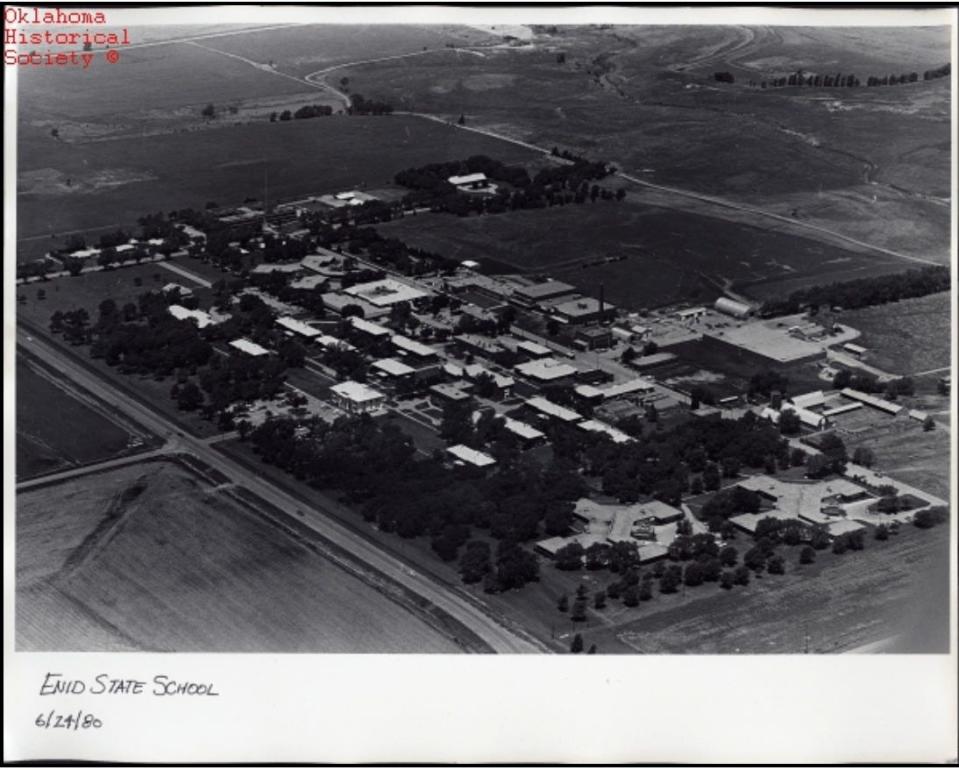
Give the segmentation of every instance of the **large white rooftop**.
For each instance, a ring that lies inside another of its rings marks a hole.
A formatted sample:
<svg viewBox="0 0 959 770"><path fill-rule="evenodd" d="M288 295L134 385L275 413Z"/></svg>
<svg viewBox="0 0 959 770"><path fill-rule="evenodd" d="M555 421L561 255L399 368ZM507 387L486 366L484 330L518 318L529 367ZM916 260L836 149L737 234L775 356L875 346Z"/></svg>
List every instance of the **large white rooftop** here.
<svg viewBox="0 0 959 770"><path fill-rule="evenodd" d="M191 310L185 307L176 304L168 306L168 312L175 318L179 320L184 320L189 319L193 320L200 329L202 329L216 322L210 314L201 310Z"/></svg>
<svg viewBox="0 0 959 770"><path fill-rule="evenodd" d="M468 463L477 467L485 467L495 464L496 460L492 457L482 452L475 450L464 445L455 445L447 448L447 452L451 454L459 460Z"/></svg>
<svg viewBox="0 0 959 770"><path fill-rule="evenodd" d="M448 178L449 183L455 186L478 183L486 181L486 174L479 172L475 173L463 175L456 175Z"/></svg>
<svg viewBox="0 0 959 770"><path fill-rule="evenodd" d="M359 403L381 399L385 400L386 395L365 384L353 381L345 381L331 387L331 391L340 396L354 402Z"/></svg>
<svg viewBox="0 0 959 770"><path fill-rule="evenodd" d="M583 418L583 416L572 410L559 405L542 397L534 397L529 399L524 403L543 414L554 417L566 422L580 422Z"/></svg>
<svg viewBox="0 0 959 770"><path fill-rule="evenodd" d="M543 358L516 365L514 368L523 375L541 381L551 381L575 375L579 370L573 365L551 358Z"/></svg>
<svg viewBox="0 0 959 770"><path fill-rule="evenodd" d="M276 318L276 324L287 330L299 335L311 338L320 336L321 332L308 324L288 316Z"/></svg>
<svg viewBox="0 0 959 770"><path fill-rule="evenodd" d="M655 388L653 382L644 378L638 377L627 381L610 385L604 388L600 389L605 398L609 399L633 393L647 393L652 392Z"/></svg>
<svg viewBox="0 0 959 770"><path fill-rule="evenodd" d="M390 329L380 325L352 315L349 319L350 324L356 329L372 336L384 336L392 334Z"/></svg>
<svg viewBox="0 0 959 770"><path fill-rule="evenodd" d="M379 307L391 305L403 301L409 302L427 296L428 292L391 278L386 278L380 280L356 285L343 289L345 293L355 297L359 297Z"/></svg>
<svg viewBox="0 0 959 770"><path fill-rule="evenodd" d="M373 362L372 366L378 370L388 375L393 376L400 377L412 374L415 370L402 362L392 358L384 358Z"/></svg>
<svg viewBox="0 0 959 770"><path fill-rule="evenodd" d="M581 422L578 427L591 432L599 432L604 433L610 437L615 443L629 443L634 439L627 434L599 420L592 419Z"/></svg>
<svg viewBox="0 0 959 770"><path fill-rule="evenodd" d="M544 433L526 423L514 419L509 417L504 417L504 427L508 430L521 438L528 440L532 440L544 437Z"/></svg>
<svg viewBox="0 0 959 770"><path fill-rule="evenodd" d="M256 357L266 355L270 352L265 348L245 338L241 338L232 341L228 344L232 347L248 355Z"/></svg>
<svg viewBox="0 0 959 770"><path fill-rule="evenodd" d="M394 335L390 341L399 349L417 356L423 357L427 357L436 355L437 351L431 347L403 335Z"/></svg>

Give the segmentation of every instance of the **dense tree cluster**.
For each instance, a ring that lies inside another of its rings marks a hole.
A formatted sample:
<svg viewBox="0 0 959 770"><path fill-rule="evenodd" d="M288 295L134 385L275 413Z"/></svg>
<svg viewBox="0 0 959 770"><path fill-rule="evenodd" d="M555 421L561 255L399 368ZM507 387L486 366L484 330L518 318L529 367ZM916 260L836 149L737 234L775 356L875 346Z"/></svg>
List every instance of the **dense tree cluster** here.
<svg viewBox="0 0 959 770"><path fill-rule="evenodd" d="M293 119L309 119L322 116L329 116L333 114L333 110L331 106L327 105L305 105L293 112Z"/></svg>
<svg viewBox="0 0 959 770"><path fill-rule="evenodd" d="M714 73L713 77L716 82L722 82L731 84L735 82L735 78L731 72L725 71L719 71Z"/></svg>
<svg viewBox="0 0 959 770"><path fill-rule="evenodd" d="M487 477L471 468L447 468L438 456L418 460L411 440L394 426L367 418L341 419L330 425L321 420L271 419L249 433L253 448L266 462L279 466L317 487L343 490L368 521L375 521L381 530L407 537L429 536L435 552L448 562L460 557L460 571L467 582L483 581L485 590L495 591L517 587L538 577L538 561L521 544L541 537L542 531L565 532L572 500L583 494L584 487L575 469L561 464L544 468L532 459L517 452L503 455L497 474ZM479 529L498 542L494 556L475 534Z"/></svg>
<svg viewBox="0 0 959 770"><path fill-rule="evenodd" d="M776 427L748 413L738 420L718 419L700 419L687 422L667 430L652 431L640 440L624 445L616 444L604 438L583 444L582 459L588 474L601 477L603 491L625 502L635 502L643 495L650 495L677 506L689 487L693 474L701 474L706 489L718 489L720 472L727 477L735 477L741 467L765 469L771 457L784 468L789 466L789 448ZM554 451L562 451L562 445L554 441Z"/></svg>
<svg viewBox="0 0 959 770"><path fill-rule="evenodd" d="M760 312L763 318L798 313L807 307L834 306L850 309L883 304L907 298L918 297L950 290L950 275L948 266L930 266L923 268L910 270L900 274L886 275L806 288L795 291L787 299L772 300L764 303Z"/></svg>
<svg viewBox="0 0 959 770"><path fill-rule="evenodd" d="M359 94L353 94L350 98L350 105L346 112L351 115L388 115L392 113L394 109L390 103L373 99L367 99Z"/></svg>
<svg viewBox="0 0 959 770"><path fill-rule="evenodd" d="M402 199L404 207L428 206L434 210L465 216L471 213L502 213L507 211L601 200L622 200L626 195L624 187L615 191L590 182L601 180L613 172L605 162L595 162L572 156L572 163L540 170L531 180L524 167L505 165L486 156L471 156L464 161L432 164L399 172L395 178L396 182L413 190ZM483 172L491 180L502 183L495 193L481 196L461 192L447 181L449 176Z"/></svg>

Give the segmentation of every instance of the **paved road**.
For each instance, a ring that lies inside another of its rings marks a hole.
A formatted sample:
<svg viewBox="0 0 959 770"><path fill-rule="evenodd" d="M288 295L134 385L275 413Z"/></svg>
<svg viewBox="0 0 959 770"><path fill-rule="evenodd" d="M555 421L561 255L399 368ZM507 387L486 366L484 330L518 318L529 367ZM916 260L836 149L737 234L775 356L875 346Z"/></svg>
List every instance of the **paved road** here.
<svg viewBox="0 0 959 770"><path fill-rule="evenodd" d="M355 532L340 524L318 507L312 507L289 493L260 477L251 474L246 467L214 450L206 441L184 434L169 420L141 402L111 388L98 377L44 341L18 330L18 344L55 366L65 375L96 395L113 404L159 436L174 438L181 450L190 453L276 507L287 512L300 511L304 514L301 521L323 537L349 553L358 560L378 570L408 590L422 597L473 631L497 653L526 653L549 652L548 648L531 638L505 627L466 597L446 590L397 559L383 552Z"/></svg>
<svg viewBox="0 0 959 770"><path fill-rule="evenodd" d="M213 287L213 283L179 266L169 262L161 262L159 266L188 279L203 287L209 288Z"/></svg>
<svg viewBox="0 0 959 770"><path fill-rule="evenodd" d="M162 447L152 451L120 457L45 475L17 483L16 488L17 493L28 491L33 488L47 484L65 481L91 474L118 468L175 453L177 447L172 443L168 443Z"/></svg>

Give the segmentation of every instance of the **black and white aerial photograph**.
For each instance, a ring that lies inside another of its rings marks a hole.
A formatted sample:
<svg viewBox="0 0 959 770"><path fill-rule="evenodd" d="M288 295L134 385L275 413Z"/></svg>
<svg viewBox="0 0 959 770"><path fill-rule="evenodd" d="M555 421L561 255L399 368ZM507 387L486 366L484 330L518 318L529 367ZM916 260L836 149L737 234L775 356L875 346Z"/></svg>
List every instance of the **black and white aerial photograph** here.
<svg viewBox="0 0 959 770"><path fill-rule="evenodd" d="M517 23L383 22L371 7L364 23L232 19L229 10L152 23L146 9L44 5L5 7L6 118L15 124L15 252L5 251L16 328L8 328L5 388L15 388L15 512L15 648L18 653L324 653L720 656L949 654L953 454L953 26L936 24L870 25L870 11L839 24L615 23Z"/></svg>

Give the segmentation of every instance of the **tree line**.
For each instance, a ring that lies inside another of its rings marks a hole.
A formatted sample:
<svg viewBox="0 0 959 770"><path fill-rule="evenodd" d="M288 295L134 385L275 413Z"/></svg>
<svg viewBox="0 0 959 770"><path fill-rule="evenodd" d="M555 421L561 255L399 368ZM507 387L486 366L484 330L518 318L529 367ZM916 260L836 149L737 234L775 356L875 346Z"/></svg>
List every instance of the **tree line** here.
<svg viewBox="0 0 959 770"><path fill-rule="evenodd" d="M759 81L750 80L748 85L764 89L771 88L802 87L847 88L864 86L863 81L855 74L831 73L810 74L801 69L788 75L772 78L766 78ZM917 71L867 76L865 82L866 87L892 86L917 82L921 79L927 81L950 76L952 66L948 63L940 67L924 71L921 76ZM735 83L735 75L726 71L712 73L715 82Z"/></svg>
<svg viewBox="0 0 959 770"><path fill-rule="evenodd" d="M793 292L786 298L766 301L760 309L760 315L766 318L797 313L809 307L834 306L851 309L884 304L902 299L920 297L951 289L949 266L930 266L895 274L885 275L805 288Z"/></svg>

